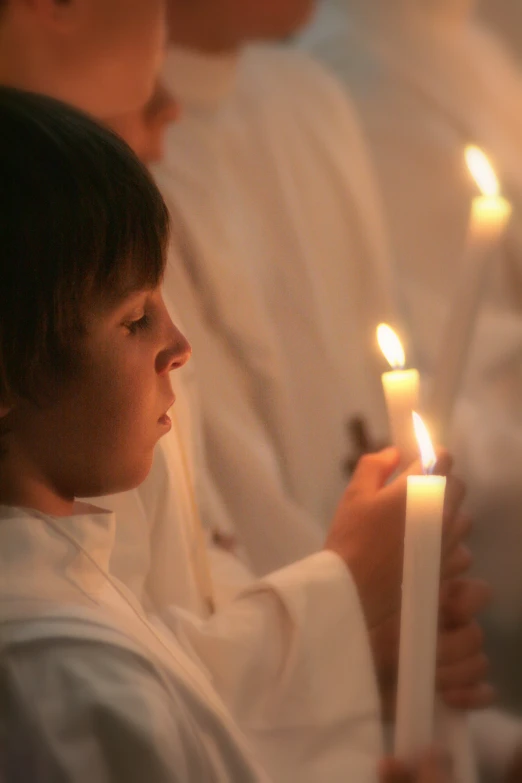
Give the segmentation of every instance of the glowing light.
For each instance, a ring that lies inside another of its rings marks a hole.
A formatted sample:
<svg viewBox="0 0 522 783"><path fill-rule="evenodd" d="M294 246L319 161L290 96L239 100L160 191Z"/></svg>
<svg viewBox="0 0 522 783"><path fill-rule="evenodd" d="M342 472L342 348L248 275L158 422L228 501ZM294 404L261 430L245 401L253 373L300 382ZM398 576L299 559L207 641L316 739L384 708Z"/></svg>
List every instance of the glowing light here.
<svg viewBox="0 0 522 783"><path fill-rule="evenodd" d="M475 146L468 146L465 151L465 155L467 166L475 181L484 196L493 198L499 196L500 190L499 182L494 170L489 160L483 151L479 148Z"/></svg>
<svg viewBox="0 0 522 783"><path fill-rule="evenodd" d="M424 422L420 415L415 412L412 412L414 430L419 449L423 469L426 474L431 473L436 465L437 459L430 435Z"/></svg>
<svg viewBox="0 0 522 783"><path fill-rule="evenodd" d="M404 368L405 364L405 353L401 341L393 329L389 325L382 323L377 328L377 338L379 346L381 350L391 367L396 370Z"/></svg>

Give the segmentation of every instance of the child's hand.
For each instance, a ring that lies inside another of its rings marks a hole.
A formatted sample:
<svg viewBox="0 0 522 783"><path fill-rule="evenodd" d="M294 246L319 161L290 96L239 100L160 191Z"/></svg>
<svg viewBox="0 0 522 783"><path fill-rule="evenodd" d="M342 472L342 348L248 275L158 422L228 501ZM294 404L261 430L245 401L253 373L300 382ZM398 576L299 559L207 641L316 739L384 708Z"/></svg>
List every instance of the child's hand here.
<svg viewBox="0 0 522 783"><path fill-rule="evenodd" d="M335 552L345 561L356 583L370 631L378 627L399 611L400 606L406 501L407 473L403 474L391 484L387 483L397 468L399 461L399 455L396 449L387 449L379 453L365 456L361 459L339 506L325 544L325 548ZM452 557L460 545L469 528L469 522L460 515L460 506L464 497L464 488L461 482L450 476L447 480L446 501L444 513L443 569L448 558ZM439 461L439 473L447 473L451 466L451 459L445 454Z"/></svg>

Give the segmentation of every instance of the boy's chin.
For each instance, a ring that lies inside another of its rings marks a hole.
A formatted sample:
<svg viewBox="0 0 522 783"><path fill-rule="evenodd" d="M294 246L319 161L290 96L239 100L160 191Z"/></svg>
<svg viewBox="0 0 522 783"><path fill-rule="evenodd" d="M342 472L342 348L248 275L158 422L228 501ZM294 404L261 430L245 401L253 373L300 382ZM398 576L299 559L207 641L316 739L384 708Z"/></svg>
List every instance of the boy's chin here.
<svg viewBox="0 0 522 783"><path fill-rule="evenodd" d="M142 459L139 464L135 464L119 471L117 475L107 476L99 482L96 487L92 486L82 493L81 497L95 498L104 496L117 494L133 490L143 483L149 474L152 466L153 458L153 452L151 452L150 457Z"/></svg>

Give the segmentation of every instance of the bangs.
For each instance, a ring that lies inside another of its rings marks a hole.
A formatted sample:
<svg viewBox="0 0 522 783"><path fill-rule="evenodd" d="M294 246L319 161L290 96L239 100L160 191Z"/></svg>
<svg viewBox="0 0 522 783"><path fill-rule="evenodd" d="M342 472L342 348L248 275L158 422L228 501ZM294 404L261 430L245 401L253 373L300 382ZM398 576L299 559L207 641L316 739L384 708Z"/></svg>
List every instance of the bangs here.
<svg viewBox="0 0 522 783"><path fill-rule="evenodd" d="M2 376L13 379L9 385L18 393L26 394L43 363L57 370L66 369L89 310L99 303L115 302L134 291L156 288L161 283L164 272L169 231L168 209L149 173L123 141L88 117L61 103L48 98L0 87L0 319ZM25 373L16 373L11 361L25 364ZM15 317L13 301L22 317ZM9 345L2 337L9 333Z"/></svg>
<svg viewBox="0 0 522 783"><path fill-rule="evenodd" d="M85 195L81 209L82 215L82 244L85 248L90 247L88 269L82 258L78 257L81 268L77 270L76 278L81 276L91 284L85 287L84 296L114 302L137 290L157 288L162 281L165 267L169 232L169 215L163 199L149 174L133 156L132 167L115 165L114 161L104 161L104 165L94 178L86 171L84 181ZM115 137L114 142L125 147L124 142ZM126 155L131 152L125 148Z"/></svg>

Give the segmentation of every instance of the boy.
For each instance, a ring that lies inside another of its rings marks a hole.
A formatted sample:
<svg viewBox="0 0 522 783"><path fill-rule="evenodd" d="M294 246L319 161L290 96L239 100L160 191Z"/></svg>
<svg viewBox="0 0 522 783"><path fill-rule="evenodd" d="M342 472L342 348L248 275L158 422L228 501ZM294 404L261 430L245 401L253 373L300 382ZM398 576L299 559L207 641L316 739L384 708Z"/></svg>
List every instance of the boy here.
<svg viewBox="0 0 522 783"><path fill-rule="evenodd" d="M234 781L267 780L203 671L175 637L152 625L129 593L107 571L113 532L112 514L76 503L75 496L128 490L143 480L150 468L155 443L171 426L167 412L173 400L168 373L186 363L190 346L169 319L159 291L169 228L165 206L148 176L122 143L81 115L51 99L0 89L1 175L0 395L2 422L2 456L0 460L0 589L2 780L43 781ZM373 534L384 506L389 527L401 534L397 519L403 515L404 488L402 481L376 494L376 505L367 493L358 500L356 484L343 502ZM381 570L392 606L399 596L400 549L388 551L391 571ZM329 535L330 568L345 568L336 550L349 557L341 523ZM375 624L383 608L367 601L364 607L369 625ZM381 456L381 471L389 473L396 467L396 455Z"/></svg>

